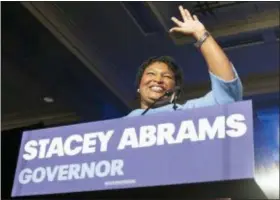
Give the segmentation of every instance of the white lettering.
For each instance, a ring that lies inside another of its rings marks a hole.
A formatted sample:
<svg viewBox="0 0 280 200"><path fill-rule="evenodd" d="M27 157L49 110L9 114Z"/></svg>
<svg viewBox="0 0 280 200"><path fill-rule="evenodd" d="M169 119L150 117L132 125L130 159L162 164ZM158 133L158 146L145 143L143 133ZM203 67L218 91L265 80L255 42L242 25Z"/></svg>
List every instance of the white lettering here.
<svg viewBox="0 0 280 200"><path fill-rule="evenodd" d="M211 140L215 139L216 137L221 139L225 138L225 116L217 116L212 126L210 124L207 118L205 118L199 119L199 141L203 141L206 140L206 135ZM219 136L216 136L217 135Z"/></svg>
<svg viewBox="0 0 280 200"><path fill-rule="evenodd" d="M63 181L67 180L68 176L68 169L69 165L61 165L59 168L58 177L58 181Z"/></svg>
<svg viewBox="0 0 280 200"><path fill-rule="evenodd" d="M37 154L37 150L36 148L38 144L37 141L33 140L28 141L25 145L24 148L24 149L26 153L23 154L23 158L26 160L31 160L35 158L36 158Z"/></svg>
<svg viewBox="0 0 280 200"><path fill-rule="evenodd" d="M164 145L166 140L167 144L175 144L176 142L175 137L174 139L173 135L175 132L175 125L172 123L167 123L163 124L159 124L158 127L158 132L157 145Z"/></svg>
<svg viewBox="0 0 280 200"><path fill-rule="evenodd" d="M189 140L190 142L203 141L207 139L211 140L218 139L223 139L227 136L232 137L239 137L245 134L247 130L247 127L245 121L245 117L241 114L233 114L227 117L223 116L217 116L211 124L207 118L200 118L196 124L193 120L183 120L177 130L173 123L167 123L141 126L138 131L133 127L125 128L118 144L117 149L122 150L128 147L133 148L150 147L155 145L176 144L184 142L185 140ZM108 151L108 147L111 137L113 136L114 130L110 130L105 132L99 132L87 133L83 135L75 134L64 139L61 137L56 137L51 139L31 140L25 143L24 148L23 159L27 160L31 160L37 157L40 159L45 158L50 158L53 156L74 156L80 154L96 153L98 147L100 152L104 152ZM74 177L76 177L76 172L78 168L73 168ZM64 170L62 170L60 173L64 174ZM62 179L66 179L63 174Z"/></svg>
<svg viewBox="0 0 280 200"><path fill-rule="evenodd" d="M60 156L58 157L64 156L63 143L62 138L60 137L56 137L55 139L54 137L51 143L48 151L45 157L48 158L52 157L54 155Z"/></svg>
<svg viewBox="0 0 280 200"><path fill-rule="evenodd" d="M114 132L114 130L109 130L105 135L104 132L101 132L100 136L99 134L99 138L101 143L100 151L102 152L106 152L107 151L108 143Z"/></svg>
<svg viewBox="0 0 280 200"><path fill-rule="evenodd" d="M101 161L96 164L95 169L95 174L99 177L103 177L108 176L108 175L110 172L110 163L108 161L104 160L105 161Z"/></svg>
<svg viewBox="0 0 280 200"><path fill-rule="evenodd" d="M79 172L81 169L81 165L79 164L70 164L69 169L68 180L72 180L73 178L76 179L80 179L81 177L79 176Z"/></svg>
<svg viewBox="0 0 280 200"><path fill-rule="evenodd" d="M124 164L123 160L119 159L115 160L112 160L111 167L111 171L110 175L112 176L116 176L116 175L120 176L124 175L123 169L124 165Z"/></svg>
<svg viewBox="0 0 280 200"><path fill-rule="evenodd" d="M100 152L105 152L108 148L108 144L115 130L110 130L106 132L101 132L87 133L83 135L75 134L70 136L65 139L61 137L57 137L50 139L31 140L27 142L24 146L24 150L23 157L26 160L31 160L37 158L41 159L46 158L50 158L53 156L74 156L80 154L78 153L86 154L90 153L94 153L96 150L97 138L100 143Z"/></svg>
<svg viewBox="0 0 280 200"><path fill-rule="evenodd" d="M231 114L227 119L226 123L228 127L232 128L232 130L227 130L226 133L228 136L233 137L239 137L245 134L247 130L247 127L245 123L244 124L245 118L242 114Z"/></svg>
<svg viewBox="0 0 280 200"><path fill-rule="evenodd" d="M18 180L20 184L27 184L31 182L35 183L39 183L45 181L51 182L55 180L60 181L65 181L75 179L81 179L98 177L115 176L123 176L124 174L123 168L124 164L123 160L119 159L113 160L103 160L96 162L78 164L62 165L58 165L51 167L50 166L44 167L38 167L33 170L29 168L25 168L19 173Z"/></svg>
<svg viewBox="0 0 280 200"><path fill-rule="evenodd" d="M138 146L138 141L136 132L135 128L126 128L123 133L117 149L120 150L124 149L127 146L131 146L133 148L137 148Z"/></svg>
<svg viewBox="0 0 280 200"><path fill-rule="evenodd" d="M155 126L149 125L151 126L144 126L140 127L140 132L139 147L145 147L154 146L152 145L156 144L157 137L156 136L156 131L157 131Z"/></svg>
<svg viewBox="0 0 280 200"><path fill-rule="evenodd" d="M198 139L198 137L196 131L195 126L193 122L194 121L188 120L184 121L182 121L178 134L176 138L176 142L178 143L182 143L184 139L190 139L190 141L197 141Z"/></svg>
<svg viewBox="0 0 280 200"><path fill-rule="evenodd" d="M28 168L26 168L22 170L19 174L19 183L24 184L25 184L29 183L32 178L32 170Z"/></svg>
<svg viewBox="0 0 280 200"><path fill-rule="evenodd" d="M42 139L40 140L39 141L40 148L39 153L39 158L41 159L45 157L46 152L46 148L50 141L50 139Z"/></svg>
<svg viewBox="0 0 280 200"><path fill-rule="evenodd" d="M89 134L85 134L84 137L84 141L82 151L83 154L92 153L94 153L96 149L95 144L96 146L96 138L99 133L87 133Z"/></svg>
<svg viewBox="0 0 280 200"><path fill-rule="evenodd" d="M39 183L41 182L45 179L46 175L46 171L45 168L41 167L37 168L33 171L32 177L32 181L35 183Z"/></svg>
<svg viewBox="0 0 280 200"><path fill-rule="evenodd" d="M65 141L64 146L64 150L65 154L69 156L73 156L79 154L81 152L82 148L82 146L76 146L76 147L71 149L71 146L72 142L77 141L75 142L79 143L83 142L83 140L82 136L78 135L72 135L68 137Z"/></svg>
<svg viewBox="0 0 280 200"><path fill-rule="evenodd" d="M93 178L95 173L95 162L91 162L90 165L90 167L88 163L82 163L81 168L82 168L80 178L83 179L86 177Z"/></svg>
<svg viewBox="0 0 280 200"><path fill-rule="evenodd" d="M46 171L48 176L48 181L52 182L52 180L53 182L58 172L59 168L58 166L54 166L53 170L51 167L46 167Z"/></svg>

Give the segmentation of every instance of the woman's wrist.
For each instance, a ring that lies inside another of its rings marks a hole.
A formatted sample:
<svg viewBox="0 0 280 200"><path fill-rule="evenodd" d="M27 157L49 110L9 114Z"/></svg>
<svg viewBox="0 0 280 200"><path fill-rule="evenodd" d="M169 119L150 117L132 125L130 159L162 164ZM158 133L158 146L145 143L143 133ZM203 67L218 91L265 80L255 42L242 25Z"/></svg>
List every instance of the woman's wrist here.
<svg viewBox="0 0 280 200"><path fill-rule="evenodd" d="M201 39L205 33L205 32L209 32L204 28L199 30L198 30L193 33L193 36L196 40L197 41Z"/></svg>

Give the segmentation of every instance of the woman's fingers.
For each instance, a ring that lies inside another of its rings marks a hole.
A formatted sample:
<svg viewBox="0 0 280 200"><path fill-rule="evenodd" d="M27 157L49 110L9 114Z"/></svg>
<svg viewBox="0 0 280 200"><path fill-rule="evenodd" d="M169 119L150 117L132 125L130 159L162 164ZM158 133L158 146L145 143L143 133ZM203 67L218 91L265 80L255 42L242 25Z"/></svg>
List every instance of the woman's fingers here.
<svg viewBox="0 0 280 200"><path fill-rule="evenodd" d="M198 17L195 15L193 15L193 19L197 21L199 21Z"/></svg>
<svg viewBox="0 0 280 200"><path fill-rule="evenodd" d="M171 32L183 32L184 31L183 28L179 27L174 27L169 30Z"/></svg>
<svg viewBox="0 0 280 200"><path fill-rule="evenodd" d="M188 16L187 16L185 11L183 7L181 6L179 6L179 10L181 14L182 18L184 22L188 20Z"/></svg>
<svg viewBox="0 0 280 200"><path fill-rule="evenodd" d="M183 26L183 22L179 21L177 18L173 17L171 19L174 23L180 27Z"/></svg>
<svg viewBox="0 0 280 200"><path fill-rule="evenodd" d="M190 13L187 9L184 9L185 15L186 15L188 20L193 20L193 19Z"/></svg>

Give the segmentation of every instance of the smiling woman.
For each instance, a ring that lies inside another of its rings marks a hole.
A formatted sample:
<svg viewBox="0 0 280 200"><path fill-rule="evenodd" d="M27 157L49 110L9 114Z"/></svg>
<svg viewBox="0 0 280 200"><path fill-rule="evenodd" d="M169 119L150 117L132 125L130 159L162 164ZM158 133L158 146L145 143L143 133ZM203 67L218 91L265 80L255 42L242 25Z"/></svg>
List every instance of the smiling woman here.
<svg viewBox="0 0 280 200"><path fill-rule="evenodd" d="M183 77L182 73L180 69L171 58L166 56L151 58L142 65L139 71L137 80L137 84L139 88L138 92L140 93L141 101L141 108L146 109L151 104L162 96L167 91L177 86L181 86L183 81Z"/></svg>
<svg viewBox="0 0 280 200"><path fill-rule="evenodd" d="M242 84L234 67L222 49L200 21L195 15L192 16L189 11L181 6L178 7L183 21L181 21L174 17L170 18L177 26L170 29L170 33L177 32L187 35L193 36L197 42L194 45L202 54L207 64L211 82L211 91L199 98L188 100L182 105L174 106L173 103L175 104L174 99L178 98L181 89L175 91L175 88L181 88L183 81L182 73L179 67L171 57L166 56L150 58L141 65L137 74L136 84L138 88L137 91L140 95L140 109L133 110L128 116L138 116L145 113L150 114L165 111L170 111L194 108L214 105L231 103L237 101L242 100L243 92ZM164 95L168 93L173 90L172 95ZM150 109L152 107L155 109Z"/></svg>

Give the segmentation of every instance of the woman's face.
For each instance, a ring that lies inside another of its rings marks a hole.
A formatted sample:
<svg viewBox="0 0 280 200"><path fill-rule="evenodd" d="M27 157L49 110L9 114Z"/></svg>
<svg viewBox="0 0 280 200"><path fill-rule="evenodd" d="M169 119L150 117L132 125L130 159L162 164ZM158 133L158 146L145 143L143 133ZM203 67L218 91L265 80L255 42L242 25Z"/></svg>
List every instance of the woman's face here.
<svg viewBox="0 0 280 200"><path fill-rule="evenodd" d="M165 63L161 62L155 62L146 68L143 74L140 84L139 88L139 92L141 97L141 107L142 109L146 109L149 105L162 96L166 91L171 89L175 87L175 77L173 72Z"/></svg>

